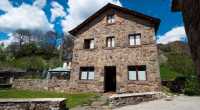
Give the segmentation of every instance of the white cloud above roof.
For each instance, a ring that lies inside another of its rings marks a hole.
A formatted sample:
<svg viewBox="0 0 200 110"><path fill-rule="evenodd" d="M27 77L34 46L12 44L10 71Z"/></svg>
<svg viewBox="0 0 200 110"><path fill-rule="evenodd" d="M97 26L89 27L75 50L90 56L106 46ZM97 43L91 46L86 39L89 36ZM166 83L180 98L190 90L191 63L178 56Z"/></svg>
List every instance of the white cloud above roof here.
<svg viewBox="0 0 200 110"><path fill-rule="evenodd" d="M158 44L167 44L171 42L177 41L181 41L181 40L186 38L186 34L185 31L184 26L178 26L180 27L175 27L169 31L167 32L163 35L159 35L158 37L159 39L157 41Z"/></svg>
<svg viewBox="0 0 200 110"><path fill-rule="evenodd" d="M67 33L68 31L72 29L76 26L82 22L88 17L108 3L111 3L121 6L121 4L119 0L68 0L68 4L69 8L67 10L68 14L62 22L63 31Z"/></svg>

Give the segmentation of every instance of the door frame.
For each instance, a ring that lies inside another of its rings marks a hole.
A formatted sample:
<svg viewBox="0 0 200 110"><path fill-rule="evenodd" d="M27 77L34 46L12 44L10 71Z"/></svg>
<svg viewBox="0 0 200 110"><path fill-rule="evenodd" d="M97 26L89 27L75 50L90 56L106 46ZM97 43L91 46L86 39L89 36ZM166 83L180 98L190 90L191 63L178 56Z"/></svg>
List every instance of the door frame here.
<svg viewBox="0 0 200 110"><path fill-rule="evenodd" d="M117 80L117 71L116 66L104 66L104 92L112 92L116 92ZM116 72L111 74L115 74L111 76L115 78L114 80L115 80L113 84L114 84L113 90L114 89L113 91L111 90L105 90L107 89L106 87L107 79L106 81L107 77L108 72L107 74L106 69L110 68L114 69L114 72Z"/></svg>

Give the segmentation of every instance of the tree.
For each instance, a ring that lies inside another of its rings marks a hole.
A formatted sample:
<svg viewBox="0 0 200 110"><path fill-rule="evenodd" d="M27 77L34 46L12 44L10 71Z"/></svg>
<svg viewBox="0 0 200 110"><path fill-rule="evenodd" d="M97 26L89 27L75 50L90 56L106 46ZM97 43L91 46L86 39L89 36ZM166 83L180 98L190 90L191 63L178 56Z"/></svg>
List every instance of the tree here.
<svg viewBox="0 0 200 110"><path fill-rule="evenodd" d="M41 56L46 60L48 60L53 57L58 57L59 56L59 52L58 51L54 46L50 45L44 45L46 46L39 47L36 52L36 55Z"/></svg>
<svg viewBox="0 0 200 110"><path fill-rule="evenodd" d="M0 49L0 61L4 61L6 59L6 55L4 50L1 48Z"/></svg>
<svg viewBox="0 0 200 110"><path fill-rule="evenodd" d="M62 45L61 45L62 59L69 61L72 59L72 53L74 52L72 52L74 44L74 37L71 35L68 34L64 36Z"/></svg>
<svg viewBox="0 0 200 110"><path fill-rule="evenodd" d="M11 56L15 57L16 56L18 51L19 51L20 48L19 43L13 42L13 43L9 45L6 49L7 53Z"/></svg>
<svg viewBox="0 0 200 110"><path fill-rule="evenodd" d="M4 42L0 43L0 49L4 49L5 47L4 43L2 43Z"/></svg>
<svg viewBox="0 0 200 110"><path fill-rule="evenodd" d="M22 45L22 44L27 43L29 43L31 40L31 32L29 30L23 29L19 29L14 32L14 37L18 40L20 48Z"/></svg>
<svg viewBox="0 0 200 110"><path fill-rule="evenodd" d="M21 46L15 55L15 57L19 57L28 56L36 55L36 52L38 48L37 48L36 44L32 42L33 43L27 43Z"/></svg>

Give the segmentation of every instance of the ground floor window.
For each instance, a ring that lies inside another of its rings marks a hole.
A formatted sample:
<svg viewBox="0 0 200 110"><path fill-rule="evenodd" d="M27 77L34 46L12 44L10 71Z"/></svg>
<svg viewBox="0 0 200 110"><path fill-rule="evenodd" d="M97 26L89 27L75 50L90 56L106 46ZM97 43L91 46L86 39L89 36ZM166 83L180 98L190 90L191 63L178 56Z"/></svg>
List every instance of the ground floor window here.
<svg viewBox="0 0 200 110"><path fill-rule="evenodd" d="M95 75L94 71L94 67L80 67L80 79L83 80L93 80L94 78L94 73Z"/></svg>
<svg viewBox="0 0 200 110"><path fill-rule="evenodd" d="M146 67L145 65L139 65L135 66L128 66L128 80L147 80Z"/></svg>

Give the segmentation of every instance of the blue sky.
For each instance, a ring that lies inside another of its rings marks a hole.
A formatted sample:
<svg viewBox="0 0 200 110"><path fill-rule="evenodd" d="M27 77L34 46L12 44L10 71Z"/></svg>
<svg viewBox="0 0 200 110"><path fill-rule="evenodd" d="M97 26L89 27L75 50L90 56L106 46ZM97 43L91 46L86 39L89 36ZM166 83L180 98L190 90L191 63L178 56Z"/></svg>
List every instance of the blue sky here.
<svg viewBox="0 0 200 110"><path fill-rule="evenodd" d="M45 31L50 30L54 30L61 34L67 31L75 26L80 23L96 11L109 2L119 5L123 7L143 13L161 19L160 27L157 34L157 38L161 41L158 42L168 42L169 38L172 41L182 39L185 35L181 13L175 13L171 12L171 0L1 0L0 3L0 40L8 40L9 38L8 34L19 28L38 29Z"/></svg>
<svg viewBox="0 0 200 110"><path fill-rule="evenodd" d="M120 0L124 2L121 2L123 6L124 7L132 9L146 14L152 16L156 17L162 20L161 21L160 27L158 33L160 35L164 34L165 33L173 28L177 26L182 26L183 24L182 17L181 13L177 13L171 12L171 0Z"/></svg>

